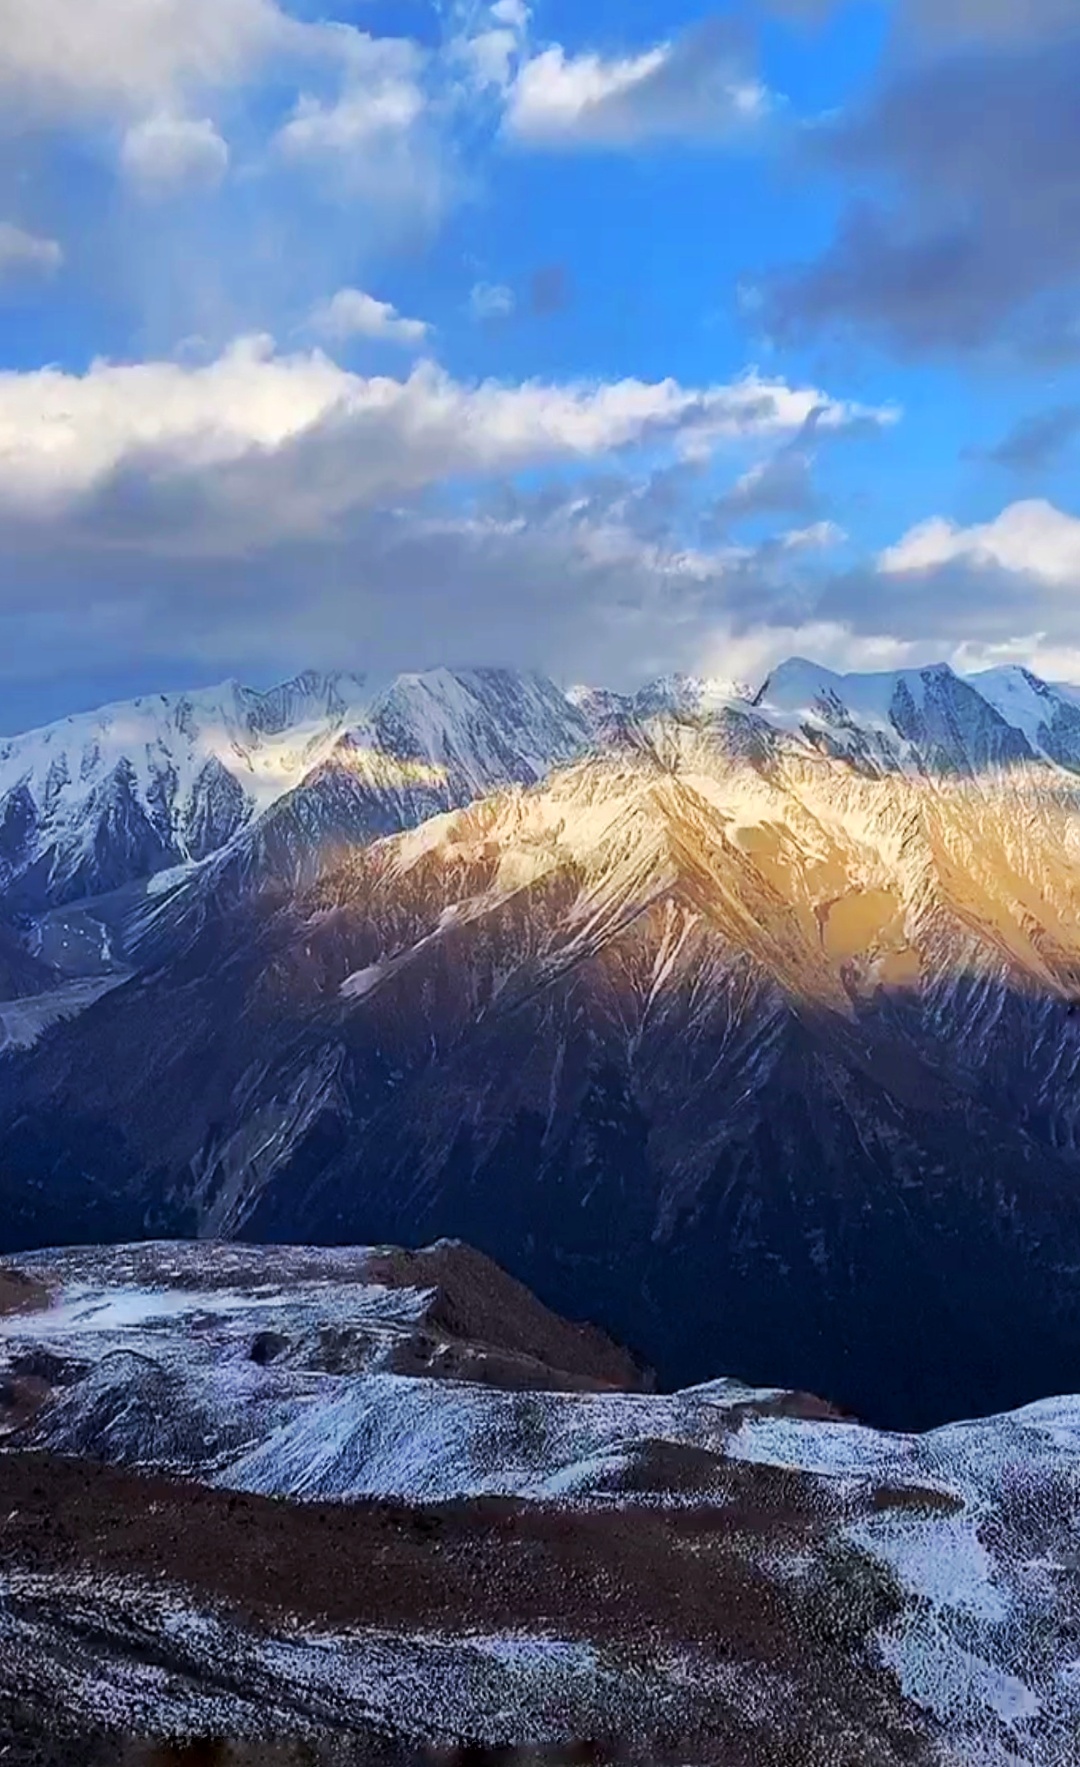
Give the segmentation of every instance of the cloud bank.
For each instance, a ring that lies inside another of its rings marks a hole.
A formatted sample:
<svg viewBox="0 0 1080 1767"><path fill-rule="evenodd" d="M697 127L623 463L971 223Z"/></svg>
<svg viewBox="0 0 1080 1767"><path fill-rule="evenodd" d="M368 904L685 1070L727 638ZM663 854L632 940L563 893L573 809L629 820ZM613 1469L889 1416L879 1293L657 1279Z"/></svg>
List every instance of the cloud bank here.
<svg viewBox="0 0 1080 1767"><path fill-rule="evenodd" d="M751 373L728 385L687 389L675 382L461 383L429 361L402 379L351 374L318 350L280 356L269 337L242 338L211 364L95 362L83 376L52 369L0 375L0 502L32 519L74 506L121 473L139 471L159 485L174 477L207 472L221 496L243 482L275 489L275 498L258 520L272 524L309 511L314 496L322 519L341 507L401 495L460 477L508 474L557 462L588 461L653 440L694 453L726 438L778 435L800 428L812 412L820 426L842 426L860 414L858 407ZM415 323L387 318L360 297L359 311L385 325ZM356 303L348 300L338 313L356 314Z"/></svg>
<svg viewBox="0 0 1080 1767"><path fill-rule="evenodd" d="M854 333L907 355L948 356L992 351L1061 360L1080 353L1080 112L1074 99L1080 80L1080 8L1054 0L910 0L882 73L868 97L800 134L798 151L806 171L835 179L848 196L835 239L820 258L773 280L766 322L785 339L826 327Z"/></svg>

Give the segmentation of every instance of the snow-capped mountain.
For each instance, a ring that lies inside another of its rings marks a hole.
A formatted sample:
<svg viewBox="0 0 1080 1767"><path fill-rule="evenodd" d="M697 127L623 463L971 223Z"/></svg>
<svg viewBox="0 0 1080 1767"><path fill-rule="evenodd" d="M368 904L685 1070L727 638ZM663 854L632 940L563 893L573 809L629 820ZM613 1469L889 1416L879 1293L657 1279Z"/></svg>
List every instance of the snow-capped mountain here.
<svg viewBox="0 0 1080 1767"><path fill-rule="evenodd" d="M982 672L972 678L972 684L983 698L1012 726L1021 731L1034 751L1071 771L1080 771L1080 689L1063 684L1049 684L1025 668L1014 666Z"/></svg>
<svg viewBox="0 0 1080 1767"><path fill-rule="evenodd" d="M563 692L540 676L493 668L406 675L382 686L358 676L306 674L264 693L231 683L193 693L145 697L0 741L0 906L23 916L104 894L222 853L238 842L232 870L246 878L281 865L301 875L313 842L380 838L509 785L535 783L589 750L651 740L650 726L671 719L770 733L872 770L975 772L1038 760L1080 771L1080 691L1044 683L1024 669L1007 669L964 680L946 666L876 675L838 675L797 658L775 670L756 693L742 682L675 675L625 695L596 686Z"/></svg>
<svg viewBox="0 0 1080 1767"><path fill-rule="evenodd" d="M746 706L753 698L755 690L747 683L735 680L675 674L658 678L631 694L618 693L604 687L577 685L569 690L567 697L586 719L595 738L606 740L626 730L628 726L666 715L703 719L720 714L731 704Z"/></svg>
<svg viewBox="0 0 1080 1767"><path fill-rule="evenodd" d="M553 684L540 676L496 669L403 675L369 704L300 783L224 852L216 875L273 876L293 882L310 874L326 848L362 844L417 826L435 816L480 799L500 788L535 785L556 769L581 757L590 747L590 730L583 716Z"/></svg>
<svg viewBox="0 0 1080 1767"><path fill-rule="evenodd" d="M305 675L263 694L231 682L196 693L151 696L68 719L0 743L0 888L32 905L55 904L102 893L170 866L207 857L305 776L330 749L364 702L363 682L354 677Z"/></svg>
<svg viewBox="0 0 1080 1767"><path fill-rule="evenodd" d="M541 678L499 670L439 671L377 687L356 676L306 674L263 694L231 682L199 693L144 698L78 717L0 743L0 893L19 908L43 908L91 897L217 853L308 779L317 788L330 772L343 785L345 798L365 798L368 834L391 832L501 785L532 782L579 751L588 737L584 722L558 690Z"/></svg>
<svg viewBox="0 0 1080 1767"><path fill-rule="evenodd" d="M942 668L846 678L793 661L751 695L727 684L662 683L640 696L574 690L506 670L439 671L340 699L300 777L207 857L113 900L49 911L45 932L104 952L68 989L0 1007L0 1236L9 1246L162 1232L274 1239L471 1238L568 1313L592 1315L680 1383L718 1367L819 1391L884 1422L923 1423L1072 1389L1080 1342L1073 1273L1080 1265L1080 783L1068 752L1069 690L997 672L981 686ZM46 986L35 967L9 965L15 992ZM285 741L284 709L258 742Z"/></svg>
<svg viewBox="0 0 1080 1767"><path fill-rule="evenodd" d="M1031 760L1038 751L1029 740L1030 718L1015 722L1000 701L945 665L884 673L840 675L802 659L793 659L774 670L755 697L754 704L774 728L795 734L856 765L929 773L942 772L982 772Z"/></svg>

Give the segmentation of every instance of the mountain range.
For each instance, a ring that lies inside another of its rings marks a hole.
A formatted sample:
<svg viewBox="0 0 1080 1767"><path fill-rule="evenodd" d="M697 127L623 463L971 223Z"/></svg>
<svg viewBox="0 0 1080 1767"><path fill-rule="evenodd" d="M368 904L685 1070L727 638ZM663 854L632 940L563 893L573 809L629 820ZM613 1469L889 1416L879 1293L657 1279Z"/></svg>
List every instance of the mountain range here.
<svg viewBox="0 0 1080 1767"><path fill-rule="evenodd" d="M1011 667L966 679L946 667L843 677L797 658L752 687L674 676L628 696L505 670L438 671L385 683L308 675L264 695L237 686L137 701L0 743L0 1250L153 1234L334 1244L468 1238L569 1315L591 1317L642 1353L671 1387L727 1373L820 1393L876 1423L913 1429L1080 1388L1080 691Z"/></svg>

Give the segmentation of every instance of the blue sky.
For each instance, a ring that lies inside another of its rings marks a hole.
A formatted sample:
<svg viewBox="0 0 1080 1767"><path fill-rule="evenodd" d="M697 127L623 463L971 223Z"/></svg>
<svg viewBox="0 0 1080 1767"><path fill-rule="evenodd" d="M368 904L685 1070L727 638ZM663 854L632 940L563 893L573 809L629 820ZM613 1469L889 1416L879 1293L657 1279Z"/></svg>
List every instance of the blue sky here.
<svg viewBox="0 0 1080 1767"><path fill-rule="evenodd" d="M671 668L753 679L793 650L857 668L949 659L964 670L1012 660L1080 680L1080 122L1080 21L1065 0L746 0L715 10L669 0L338 0L62 0L7 0L0 65L0 722L8 731L110 697L237 674L258 684L308 666L388 670L447 661L507 661L622 685Z"/></svg>

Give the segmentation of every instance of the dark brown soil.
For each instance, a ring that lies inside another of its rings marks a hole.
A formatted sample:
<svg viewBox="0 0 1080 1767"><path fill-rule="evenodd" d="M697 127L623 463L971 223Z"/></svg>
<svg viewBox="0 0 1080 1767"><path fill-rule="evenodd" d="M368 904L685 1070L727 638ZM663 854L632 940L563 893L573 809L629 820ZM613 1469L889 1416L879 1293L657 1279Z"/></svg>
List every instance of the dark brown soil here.
<svg viewBox="0 0 1080 1767"><path fill-rule="evenodd" d="M22 1272L0 1263L0 1317L32 1313L44 1310L50 1303L50 1294L45 1286Z"/></svg>
<svg viewBox="0 0 1080 1767"><path fill-rule="evenodd" d="M274 1626L286 1613L314 1626L497 1631L528 1628L637 1652L687 1648L713 1662L781 1673L799 1690L789 1718L795 1731L777 1731L768 1767L886 1767L929 1760L924 1731L865 1649L870 1634L893 1615L898 1596L883 1573L853 1553L824 1548L816 1489L799 1475L727 1463L723 1505L574 1511L495 1500L410 1509L381 1504L303 1505L216 1490L38 1454L11 1454L0 1459L0 1562L34 1570L81 1570L179 1585L247 1627ZM742 1767L764 1767L760 1737L727 1719L720 1730L713 1705L695 1738L657 1738L656 1761L678 1744L682 1759ZM820 1570L807 1581L771 1577L764 1567L778 1555L816 1549Z"/></svg>
<svg viewBox="0 0 1080 1767"><path fill-rule="evenodd" d="M459 1339L431 1325L430 1314L428 1325L397 1344L386 1363L389 1370L400 1375L464 1381L505 1391L604 1392L616 1390L610 1381L592 1374L553 1367L532 1356L509 1351L480 1342Z"/></svg>
<svg viewBox="0 0 1080 1767"><path fill-rule="evenodd" d="M758 1401L744 1406L733 1407L733 1416L781 1417L820 1422L854 1423L860 1421L851 1414L837 1407L828 1401L804 1392L794 1391L780 1394L775 1399Z"/></svg>
<svg viewBox="0 0 1080 1767"><path fill-rule="evenodd" d="M652 1390L652 1380L644 1366L603 1332L589 1325L571 1323L546 1308L529 1289L506 1274L492 1260L463 1244L447 1242L418 1251L392 1250L377 1253L367 1264L371 1278L391 1287L438 1288L438 1293L428 1312L428 1323L438 1335L465 1345L497 1347L505 1364L491 1383L500 1385L549 1384L552 1371L570 1377L575 1387L632 1391Z"/></svg>
<svg viewBox="0 0 1080 1767"><path fill-rule="evenodd" d="M53 1390L51 1383L33 1375L0 1374L0 1437L21 1428L31 1422L44 1405Z"/></svg>
<svg viewBox="0 0 1080 1767"><path fill-rule="evenodd" d="M880 1486L874 1491L872 1499L873 1508L878 1511L895 1510L911 1510L944 1515L954 1515L962 1512L965 1507L963 1499L951 1493L919 1487L900 1487Z"/></svg>
<svg viewBox="0 0 1080 1767"><path fill-rule="evenodd" d="M650 1637L658 1630L684 1640L712 1641L722 1629L737 1654L801 1653L801 1640L778 1590L763 1578L748 1577L744 1560L748 1536L789 1543L817 1531L796 1479L732 1468L731 1501L721 1507L673 1511L571 1511L494 1499L414 1509L377 1504L299 1505L37 1454L14 1454L0 1460L0 1559L47 1570L84 1559L102 1572L175 1579L256 1618L273 1619L286 1611L317 1624L551 1626L584 1636Z"/></svg>

